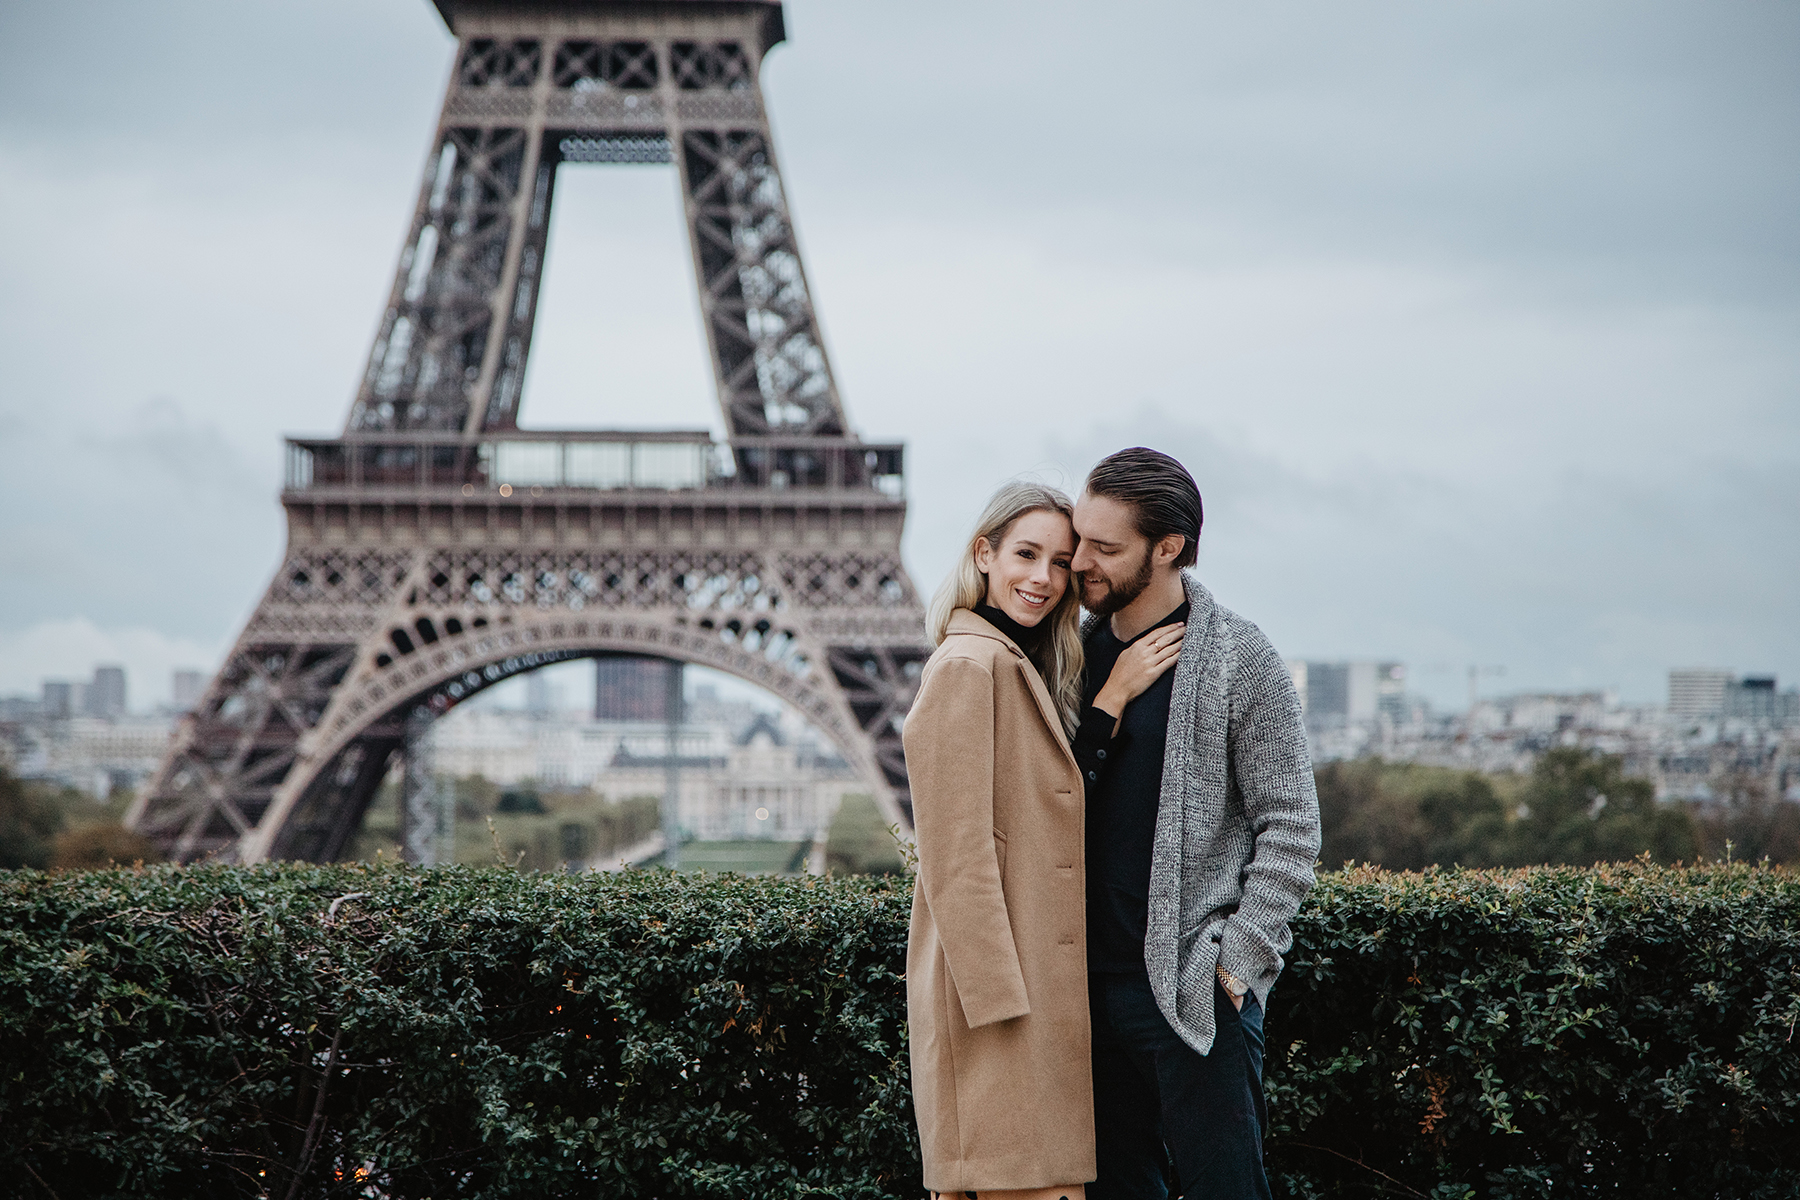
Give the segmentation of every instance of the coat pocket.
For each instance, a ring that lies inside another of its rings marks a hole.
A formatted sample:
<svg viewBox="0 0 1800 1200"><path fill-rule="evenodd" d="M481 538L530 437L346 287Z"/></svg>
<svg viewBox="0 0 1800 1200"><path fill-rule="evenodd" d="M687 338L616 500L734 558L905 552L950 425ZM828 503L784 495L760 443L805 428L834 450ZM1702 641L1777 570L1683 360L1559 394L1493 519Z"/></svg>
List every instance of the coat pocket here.
<svg viewBox="0 0 1800 1200"><path fill-rule="evenodd" d="M999 873L1004 885L1007 859L1007 836L996 828L993 832L996 857Z"/></svg>

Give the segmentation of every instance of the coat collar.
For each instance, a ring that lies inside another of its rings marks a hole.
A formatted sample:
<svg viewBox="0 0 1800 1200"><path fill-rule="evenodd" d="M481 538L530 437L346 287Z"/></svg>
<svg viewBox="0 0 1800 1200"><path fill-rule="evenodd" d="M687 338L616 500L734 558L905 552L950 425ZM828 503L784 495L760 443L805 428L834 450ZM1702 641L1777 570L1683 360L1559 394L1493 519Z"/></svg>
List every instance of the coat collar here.
<svg viewBox="0 0 1800 1200"><path fill-rule="evenodd" d="M1051 730L1071 763L1075 761L1062 720L1035 665L1028 656L1014 641L971 610L958 607L952 612L946 631L946 636L961 634L988 638L1000 642L1018 659L1022 660L1031 668L1026 674L1030 690L1044 720Z"/></svg>
<svg viewBox="0 0 1800 1200"><path fill-rule="evenodd" d="M1018 657L1026 657L1022 649L1009 637L970 609L958 608L952 612L946 631L947 635L962 634L986 637L1000 642L1011 650Z"/></svg>

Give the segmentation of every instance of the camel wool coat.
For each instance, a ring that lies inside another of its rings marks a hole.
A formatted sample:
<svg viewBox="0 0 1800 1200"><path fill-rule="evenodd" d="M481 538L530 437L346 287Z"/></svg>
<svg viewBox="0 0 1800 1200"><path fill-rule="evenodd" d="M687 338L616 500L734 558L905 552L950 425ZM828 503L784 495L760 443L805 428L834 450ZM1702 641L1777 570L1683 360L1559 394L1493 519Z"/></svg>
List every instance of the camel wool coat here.
<svg viewBox="0 0 1800 1200"><path fill-rule="evenodd" d="M913 802L918 861L908 947L907 998L913 1094L927 1190L950 1194L1078 1185L1095 1179L1085 920L1084 795L1081 777L1053 703L1036 669L1016 644L970 610L958 609L944 639L928 662L902 734Z"/></svg>

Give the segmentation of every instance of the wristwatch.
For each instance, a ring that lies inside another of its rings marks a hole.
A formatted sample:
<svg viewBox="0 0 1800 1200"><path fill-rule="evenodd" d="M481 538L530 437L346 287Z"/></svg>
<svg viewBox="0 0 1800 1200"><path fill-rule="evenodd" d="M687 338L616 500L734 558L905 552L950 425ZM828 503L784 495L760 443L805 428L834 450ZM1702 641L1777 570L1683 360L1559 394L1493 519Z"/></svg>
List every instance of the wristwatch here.
<svg viewBox="0 0 1800 1200"><path fill-rule="evenodd" d="M1221 964L1216 967L1216 975L1222 987L1228 995L1234 998L1242 998L1249 990L1249 986L1228 971Z"/></svg>

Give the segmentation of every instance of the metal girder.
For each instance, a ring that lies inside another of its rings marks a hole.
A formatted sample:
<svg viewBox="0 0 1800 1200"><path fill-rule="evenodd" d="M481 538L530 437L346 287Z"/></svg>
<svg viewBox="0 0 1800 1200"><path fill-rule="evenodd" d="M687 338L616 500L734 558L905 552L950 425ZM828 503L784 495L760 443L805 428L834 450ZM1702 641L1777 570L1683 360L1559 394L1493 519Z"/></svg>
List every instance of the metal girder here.
<svg viewBox="0 0 1800 1200"><path fill-rule="evenodd" d="M920 642L920 601L893 550L554 546L485 545L347 554L337 546L290 552L223 671L182 727L168 758L131 813L131 822L185 860L214 855L252 862L269 857L329 860L341 853L411 729L513 675L600 653L635 653L713 667L765 688L802 712L864 774L891 821L910 828L911 814L899 733L929 649ZM308 643L301 636L322 629L354 633L352 642ZM685 525L681 503L665 498L664 529Z"/></svg>
<svg viewBox="0 0 1800 1200"><path fill-rule="evenodd" d="M426 797L423 732L435 717L500 679L578 657L631 653L713 666L766 688L797 708L863 773L890 820L911 828L900 730L926 656L921 603L899 560L901 447L862 443L849 432L813 309L759 86L762 57L783 35L780 5L759 0L646 4L622 0L437 0L460 44L393 283L342 438L289 443L288 555L220 671L126 819L177 858L332 860L344 852L383 777L402 759L411 765L410 798ZM574 163L673 163L680 177L701 311L729 442L714 448L693 432L560 434L516 429L559 165ZM422 799L410 828L422 858Z"/></svg>
<svg viewBox="0 0 1800 1200"><path fill-rule="evenodd" d="M675 162L681 174L699 293L724 420L733 437L784 434L842 436L847 426L813 309L760 91L761 23L768 5L737 5L711 36L696 36L694 15L675 18L611 8L592 35L570 35L569 22L523 13L463 22L483 31L463 38L417 201L415 215L349 421L348 431L461 430L469 433L513 427L529 351L557 167L565 161Z"/></svg>

